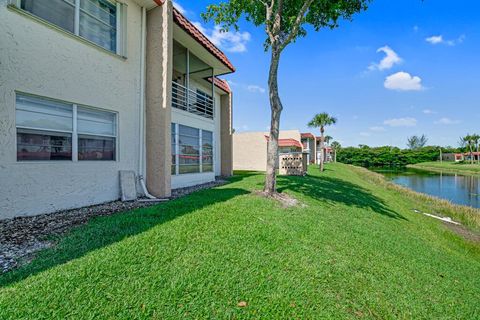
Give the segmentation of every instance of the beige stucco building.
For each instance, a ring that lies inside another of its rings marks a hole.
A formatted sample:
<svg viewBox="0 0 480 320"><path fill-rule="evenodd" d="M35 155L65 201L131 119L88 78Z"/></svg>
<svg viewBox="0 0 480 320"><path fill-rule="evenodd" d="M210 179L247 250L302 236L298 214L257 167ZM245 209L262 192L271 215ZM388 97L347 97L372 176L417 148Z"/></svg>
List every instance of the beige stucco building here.
<svg viewBox="0 0 480 320"><path fill-rule="evenodd" d="M269 132L242 132L233 134L233 170L242 170L265 171L266 169L267 157L267 151ZM279 153L290 153L303 152L307 150L302 144L302 134L297 130L282 130L279 134Z"/></svg>
<svg viewBox="0 0 480 320"><path fill-rule="evenodd" d="M168 197L173 189L212 181L218 176L232 174L231 91L226 82L216 78L217 75L233 72L234 68L225 55L167 1L155 0L93 0L81 7L81 2L0 0L0 119L0 219L24 215L33 215L117 200L120 194L119 170L134 171L137 178L144 177L149 193L157 197ZM138 183L139 196L144 192Z"/></svg>

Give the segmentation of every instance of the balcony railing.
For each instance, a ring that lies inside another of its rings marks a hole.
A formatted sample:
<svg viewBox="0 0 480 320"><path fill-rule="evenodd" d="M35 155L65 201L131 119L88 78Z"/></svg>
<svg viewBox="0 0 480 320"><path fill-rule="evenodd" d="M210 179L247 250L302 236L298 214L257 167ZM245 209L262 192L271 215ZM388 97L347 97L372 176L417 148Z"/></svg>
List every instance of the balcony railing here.
<svg viewBox="0 0 480 320"><path fill-rule="evenodd" d="M214 104L213 99L209 96L202 92L196 92L181 85L175 82L172 82L172 107L186 111L206 118L213 119L214 115Z"/></svg>

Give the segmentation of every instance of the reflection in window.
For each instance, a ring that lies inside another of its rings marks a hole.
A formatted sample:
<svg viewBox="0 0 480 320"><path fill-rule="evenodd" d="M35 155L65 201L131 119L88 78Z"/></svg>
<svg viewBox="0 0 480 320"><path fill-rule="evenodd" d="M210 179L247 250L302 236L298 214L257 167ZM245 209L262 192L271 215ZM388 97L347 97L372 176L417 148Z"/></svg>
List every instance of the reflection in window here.
<svg viewBox="0 0 480 320"><path fill-rule="evenodd" d="M72 138L71 134L65 133L44 132L27 130L23 129L17 129L17 161L24 161L61 160L72 160Z"/></svg>
<svg viewBox="0 0 480 320"><path fill-rule="evenodd" d="M180 174L206 172L213 172L213 158L214 154L213 147L213 134L212 132L191 127L172 123L171 129L172 145L172 165L171 174Z"/></svg>

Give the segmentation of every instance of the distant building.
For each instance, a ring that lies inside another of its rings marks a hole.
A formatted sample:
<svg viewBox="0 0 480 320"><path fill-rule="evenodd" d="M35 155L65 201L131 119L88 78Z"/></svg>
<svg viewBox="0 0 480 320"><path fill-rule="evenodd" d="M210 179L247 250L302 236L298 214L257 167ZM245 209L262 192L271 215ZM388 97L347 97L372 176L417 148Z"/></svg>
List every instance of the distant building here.
<svg viewBox="0 0 480 320"><path fill-rule="evenodd" d="M474 161L478 161L480 156L480 152L472 152L472 154L469 152L466 153L446 153L442 154L442 160L445 161L459 162L464 161L469 161L473 158Z"/></svg>
<svg viewBox="0 0 480 320"><path fill-rule="evenodd" d="M332 162L333 160L333 152L332 148L325 143L324 145L324 149L323 156L325 160L325 162ZM320 147L321 137L316 136L316 147L317 153L316 151L317 156L316 159L316 163L319 164L322 156L321 148Z"/></svg>
<svg viewBox="0 0 480 320"><path fill-rule="evenodd" d="M317 145L316 137L313 134L309 133L302 133L301 136L301 142L303 147L303 151L308 153L307 158L307 162L310 163L315 163L316 159L316 155Z"/></svg>

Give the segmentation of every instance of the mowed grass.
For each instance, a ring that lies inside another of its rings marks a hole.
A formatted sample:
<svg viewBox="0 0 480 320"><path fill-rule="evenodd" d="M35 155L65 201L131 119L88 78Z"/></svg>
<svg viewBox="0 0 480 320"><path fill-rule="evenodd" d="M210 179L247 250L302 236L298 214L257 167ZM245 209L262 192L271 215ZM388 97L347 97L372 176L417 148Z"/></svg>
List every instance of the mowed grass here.
<svg viewBox="0 0 480 320"><path fill-rule="evenodd" d="M304 205L286 209L277 203L251 193L262 188L263 176L255 173L240 173L228 184L153 207L96 219L60 239L57 247L44 251L29 265L0 277L0 319L308 319L366 318L449 319L480 319L480 250L478 244L470 243L450 231L439 221L414 213L412 209L425 205L418 199L373 182L364 171L345 165L331 164L322 175L312 166L307 177L279 177L279 189L296 197ZM238 302L246 302L246 307L240 307Z"/></svg>
<svg viewBox="0 0 480 320"><path fill-rule="evenodd" d="M447 162L441 162L428 162L411 165L409 167L428 170L448 172L464 174L480 174L480 165L475 161L474 165L468 161L463 163Z"/></svg>

